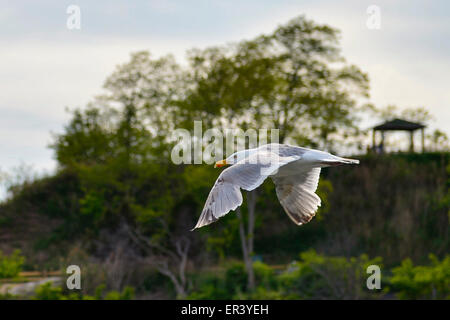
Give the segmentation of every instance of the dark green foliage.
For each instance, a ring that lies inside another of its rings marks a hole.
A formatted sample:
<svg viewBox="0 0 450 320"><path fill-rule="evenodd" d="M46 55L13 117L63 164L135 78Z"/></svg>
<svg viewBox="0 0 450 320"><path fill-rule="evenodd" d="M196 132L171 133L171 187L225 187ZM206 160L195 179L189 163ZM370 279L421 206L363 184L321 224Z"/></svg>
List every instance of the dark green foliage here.
<svg viewBox="0 0 450 320"><path fill-rule="evenodd" d="M229 266L227 268L225 274L225 286L228 293L244 291L245 289L247 278L245 271L244 263L238 262L234 262Z"/></svg>
<svg viewBox="0 0 450 320"><path fill-rule="evenodd" d="M199 280L190 298L195 299L327 299L373 299L380 298L385 292L381 290L372 291L367 289L366 282L368 276L366 272L368 265L377 265L382 268L382 258L370 259L365 255L356 258L330 257L318 254L312 250L300 254L300 261L291 263L283 270L277 274L274 268L261 262L254 262L253 266L257 282L257 288L251 293L246 288L246 275L244 265L240 263L233 263L225 269L223 275L207 276Z"/></svg>
<svg viewBox="0 0 450 320"><path fill-rule="evenodd" d="M283 294L288 296L297 297L301 299L359 299L378 298L377 292L369 291L366 287L366 280L368 276L366 270L369 265L378 265L382 269L382 258L369 259L367 255L362 255L356 258L334 257L329 257L318 254L312 250L300 254L300 262L295 262L290 265L287 271L280 275L280 282Z"/></svg>
<svg viewBox="0 0 450 320"><path fill-rule="evenodd" d="M50 283L45 283L40 286L36 289L35 294L31 299L40 300L132 300L134 297L134 288L130 287L125 287L122 292L114 291L103 293L104 289L104 286L99 286L96 291L95 296L84 295L80 293L65 292L62 287L54 286Z"/></svg>
<svg viewBox="0 0 450 320"><path fill-rule="evenodd" d="M247 285L247 275L245 269L245 265L241 262L234 261L227 264L222 268L218 269L214 272L208 272L194 277L195 288L188 298L191 299L233 299L243 297L248 292ZM270 288L276 286L276 277L273 269L267 265L261 262L255 262L253 265L257 282L261 288Z"/></svg>
<svg viewBox="0 0 450 320"><path fill-rule="evenodd" d="M442 201L447 189L446 183L447 179L446 167L449 162L449 154L425 154L405 155L367 156L361 159L361 164L357 169L344 167L337 170L324 170L324 176L333 183L333 191L328 198L332 206L324 219L324 227L331 246L322 249L329 254L340 254L357 255L365 252L371 256L382 256L386 265L392 266L409 257L418 262L425 263L428 253L432 252L441 257L450 250L448 206L442 206Z"/></svg>

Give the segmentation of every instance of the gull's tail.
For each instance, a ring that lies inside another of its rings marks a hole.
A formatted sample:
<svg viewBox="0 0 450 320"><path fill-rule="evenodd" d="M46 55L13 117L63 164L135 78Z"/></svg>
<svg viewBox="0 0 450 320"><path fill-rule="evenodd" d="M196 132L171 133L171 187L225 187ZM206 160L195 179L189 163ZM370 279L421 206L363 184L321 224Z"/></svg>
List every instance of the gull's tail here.
<svg viewBox="0 0 450 320"><path fill-rule="evenodd" d="M359 164L360 162L359 160L355 159L343 158L338 159L342 162L340 163L347 164Z"/></svg>
<svg viewBox="0 0 450 320"><path fill-rule="evenodd" d="M332 158L325 159L321 161L322 163L327 165L330 166L335 166L347 164L359 164L360 162L359 160L355 159L343 158L335 156L330 157Z"/></svg>

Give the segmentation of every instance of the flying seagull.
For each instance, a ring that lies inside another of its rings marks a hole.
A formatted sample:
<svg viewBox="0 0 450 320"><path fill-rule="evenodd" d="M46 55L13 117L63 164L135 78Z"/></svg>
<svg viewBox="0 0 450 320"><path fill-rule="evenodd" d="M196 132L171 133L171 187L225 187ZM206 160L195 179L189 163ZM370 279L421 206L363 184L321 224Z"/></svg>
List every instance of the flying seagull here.
<svg viewBox="0 0 450 320"><path fill-rule="evenodd" d="M280 203L289 217L295 224L300 225L307 223L313 218L318 208L321 204L321 200L315 192L317 188L321 169L323 167L336 166L346 164L359 164L359 160L338 157L326 152L284 144L277 144L273 143L261 146L257 148L238 151L224 160L216 162L215 167L221 167L227 165L232 165L222 171L209 194L200 217L196 225L192 230L202 227L216 221L221 217L227 214L230 210L234 210L242 204L243 199L240 189L250 191L255 189L262 184L267 177L271 177L276 187L276 193Z"/></svg>

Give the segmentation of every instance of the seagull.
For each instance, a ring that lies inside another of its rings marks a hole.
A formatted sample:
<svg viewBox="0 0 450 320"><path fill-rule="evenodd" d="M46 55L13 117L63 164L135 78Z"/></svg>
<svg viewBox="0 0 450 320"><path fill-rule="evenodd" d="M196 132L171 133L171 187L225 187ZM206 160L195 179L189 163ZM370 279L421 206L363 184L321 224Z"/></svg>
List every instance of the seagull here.
<svg viewBox="0 0 450 320"><path fill-rule="evenodd" d="M191 231L210 224L216 221L232 210L236 210L242 203L243 199L240 189L251 191L259 187L269 176L273 181L276 187L276 193L281 205L289 217L295 224L300 225L307 223L313 218L318 208L321 204L321 200L315 192L318 185L321 168L349 164L359 164L359 160L343 158L322 151L284 144L270 143L257 148L242 150L232 154L224 160L216 162L215 167L231 166L222 171L209 194L197 224Z"/></svg>

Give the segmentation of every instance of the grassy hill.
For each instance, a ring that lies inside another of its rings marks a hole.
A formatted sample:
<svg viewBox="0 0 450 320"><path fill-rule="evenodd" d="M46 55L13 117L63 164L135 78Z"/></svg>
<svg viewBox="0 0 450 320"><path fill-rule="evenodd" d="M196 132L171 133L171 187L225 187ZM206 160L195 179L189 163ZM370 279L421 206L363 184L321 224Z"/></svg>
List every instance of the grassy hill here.
<svg viewBox="0 0 450 320"><path fill-rule="evenodd" d="M291 255L312 247L327 254L351 256L364 252L374 256L382 256L387 263L397 263L407 256L420 263L431 251L439 256L449 251L448 207L443 201L448 192L448 174L446 170L449 160L449 153L424 154L407 154L361 157L361 166L323 169L321 178L325 196L323 208L310 223L301 227L295 227L289 220L276 200L272 183L266 182L256 209L261 213L256 238L256 252L271 260L288 260ZM62 172L53 177L49 177L22 186L15 196L0 206L0 248L7 252L20 247L27 255L44 255L49 246L71 246L64 241L59 242L61 226L72 222L79 213L78 198L82 195L77 176L68 172ZM230 249L229 255L240 256L239 245L236 250ZM198 196L206 199L207 193ZM228 223L225 218L220 224ZM73 235L67 235L69 241ZM77 234L78 239L84 235Z"/></svg>
<svg viewBox="0 0 450 320"><path fill-rule="evenodd" d="M278 204L272 182L266 182L260 192L257 204L257 228L255 238L255 258L271 265L286 265L299 258L299 253L313 249L320 254L327 256L355 257L366 253L370 258L380 257L384 265L390 268L400 265L403 260L409 258L415 263L426 264L430 253L442 259L450 252L449 231L449 165L450 155L446 153L428 153L424 154L368 155L360 157L361 165L357 167L346 167L323 169L318 192L323 200L322 208L311 222L301 227L294 226ZM85 256L82 260L94 264L111 257L109 250L117 257L117 246L130 253L129 257L138 254L135 247L124 245L119 235L118 226L89 226L90 220L86 220L80 208L84 193L79 177L75 172L63 171L54 176L48 177L16 187L13 197L0 205L0 250L7 253L19 248L26 259L25 270L59 270L68 257ZM222 231L233 225L234 214L230 214L207 230L192 234L194 247L188 265L188 270L193 270L193 265L210 270L230 259L240 259L241 254L238 234L224 235ZM198 215L201 206L187 194L181 196L175 208L184 214L185 229L189 230ZM170 291L164 281L149 271L151 282ZM208 247L212 243L224 243L220 254ZM196 195L199 199L206 199L208 188L201 188L202 192ZM217 171L212 171L203 183L216 179ZM145 261L131 259L136 265L145 266ZM157 185L154 193L158 193Z"/></svg>

